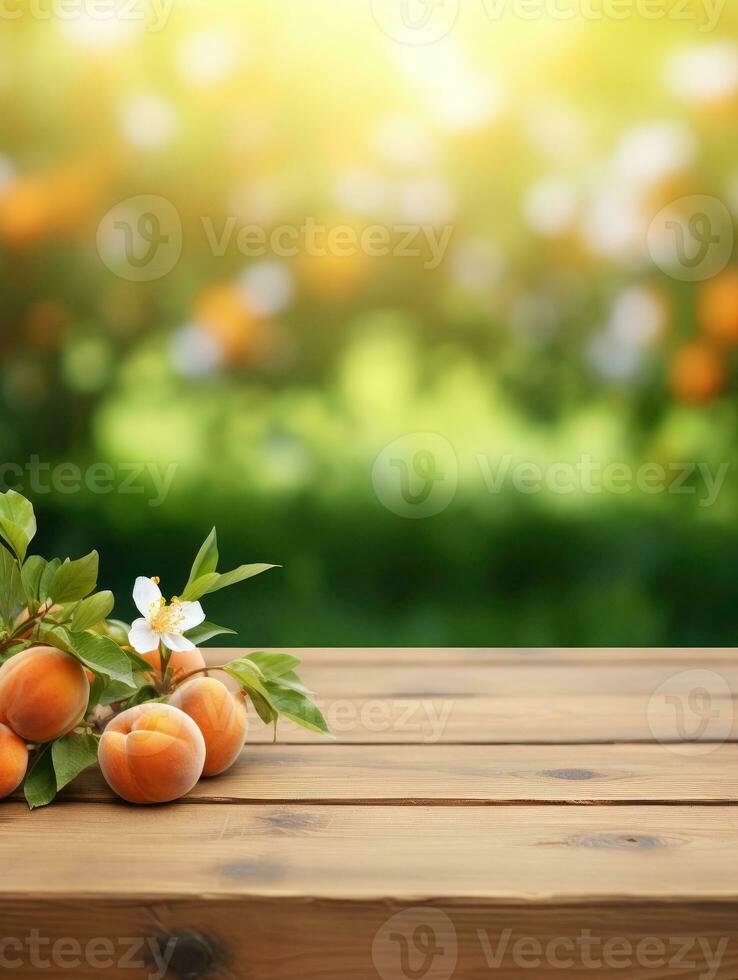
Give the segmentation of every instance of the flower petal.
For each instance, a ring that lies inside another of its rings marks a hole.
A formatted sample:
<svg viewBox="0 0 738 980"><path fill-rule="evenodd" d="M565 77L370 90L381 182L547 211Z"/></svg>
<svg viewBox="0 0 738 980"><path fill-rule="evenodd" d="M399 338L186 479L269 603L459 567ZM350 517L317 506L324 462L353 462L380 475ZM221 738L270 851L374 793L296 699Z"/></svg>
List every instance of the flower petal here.
<svg viewBox="0 0 738 980"><path fill-rule="evenodd" d="M166 647L171 650L177 652L188 652L196 649L195 645L185 637L180 635L168 633L162 636L161 640Z"/></svg>
<svg viewBox="0 0 738 980"><path fill-rule="evenodd" d="M179 628L184 632L202 623L205 619L205 614L199 601L184 601L179 604L179 608L183 618Z"/></svg>
<svg viewBox="0 0 738 980"><path fill-rule="evenodd" d="M137 608L144 617L148 617L152 604L157 603L161 600L162 596L161 591L151 578L141 576L136 579L133 591L133 598Z"/></svg>
<svg viewBox="0 0 738 980"><path fill-rule="evenodd" d="M159 643L159 636L150 626L146 619L141 618L134 621L128 635L129 642L134 649L139 653L148 653L158 649Z"/></svg>

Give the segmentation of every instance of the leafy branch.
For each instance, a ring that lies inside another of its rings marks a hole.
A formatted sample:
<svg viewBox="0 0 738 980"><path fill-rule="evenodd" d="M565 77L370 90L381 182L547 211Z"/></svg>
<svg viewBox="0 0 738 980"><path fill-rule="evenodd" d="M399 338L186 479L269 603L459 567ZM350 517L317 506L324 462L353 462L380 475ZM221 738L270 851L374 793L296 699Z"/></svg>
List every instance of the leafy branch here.
<svg viewBox="0 0 738 980"><path fill-rule="evenodd" d="M150 649L134 649L135 629L111 617L115 601L111 591L96 591L100 559L96 550L78 559L45 558L27 553L36 532L36 520L31 502L12 490L0 495L0 663L37 644L53 647L78 661L89 679L89 698L82 720L73 730L52 741L30 744L31 764L24 781L25 796L31 809L49 804L57 793L97 761L99 734L103 724L114 712L138 705L165 701L184 683L210 670L219 670L236 680L243 695L248 697L261 721L275 727L282 716L312 731L332 737L325 720L296 671L300 660L287 653L256 652L218 664L181 673L172 668L173 650L194 650L217 635L235 635L234 630L207 621L199 604L200 598L280 566L259 563L241 565L227 572L218 572L219 555L216 531L212 530L198 551L182 593L168 607L164 599L141 601L150 616L143 635L159 636L160 671L141 655ZM200 623L182 634L176 627L188 621Z"/></svg>
<svg viewBox="0 0 738 980"><path fill-rule="evenodd" d="M321 712L309 697L310 692L303 684L294 669L300 664L299 658L283 653L257 652L214 666L205 667L189 672L176 680L175 688L199 674L215 670L223 671L238 682L242 691L249 696L260 719L266 724L276 725L280 715L307 729L333 738Z"/></svg>

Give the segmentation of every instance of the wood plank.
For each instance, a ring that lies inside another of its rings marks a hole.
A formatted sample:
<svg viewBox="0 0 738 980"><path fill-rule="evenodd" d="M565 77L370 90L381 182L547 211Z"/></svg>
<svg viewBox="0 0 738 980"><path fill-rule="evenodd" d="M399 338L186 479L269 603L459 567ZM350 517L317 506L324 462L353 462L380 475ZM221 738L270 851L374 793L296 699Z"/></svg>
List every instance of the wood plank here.
<svg viewBox="0 0 738 980"><path fill-rule="evenodd" d="M476 697L314 698L325 715L338 744L552 744L662 742L677 743L687 741L713 742L738 741L738 712L734 699L713 700L709 710L718 712L715 719L703 730L700 717L689 719L686 728L680 728L678 709L663 697L601 696L512 697L508 698ZM301 728L288 721L280 720L277 739L279 744L324 743L324 737ZM248 739L256 743L271 742L272 731L254 720Z"/></svg>
<svg viewBox="0 0 738 980"><path fill-rule="evenodd" d="M171 898L255 896L332 899L350 901L391 899L403 903L434 899L482 899L489 904L513 902L586 905L590 902L738 902L735 856L738 845L738 811L729 807L458 807L451 820L445 807L411 807L176 805L148 808L106 804L71 804L27 813L22 804L10 802L0 806L0 860L3 901L57 897L66 901L126 898L156 901Z"/></svg>
<svg viewBox="0 0 738 980"><path fill-rule="evenodd" d="M714 691L716 696L738 696L738 664L708 668L702 667L686 668L668 664L640 665L595 664L583 669L581 665L563 664L551 666L542 664L510 665L489 664L481 666L464 664L453 667L432 662L424 666L391 664L381 668L363 663L328 666L307 663L301 673L307 685L321 697L455 697L486 696L495 698L599 695L605 692L609 695L650 695L666 684L670 693L685 694L700 684Z"/></svg>
<svg viewBox="0 0 738 980"><path fill-rule="evenodd" d="M650 963L636 957L626 968L629 977L679 976L733 980L738 972L738 882L733 872L738 830L735 765L738 745L574 744L593 741L651 742L676 730L675 705L643 688L695 661L642 657L623 664L595 657L596 682L578 687L576 663L563 659L496 664L497 651L485 662L456 660L459 669L431 664L424 679L440 689L418 686L423 660L362 664L307 658L305 676L318 690L344 744L299 745L308 734L284 725L281 745L262 744L270 735L259 724L238 766L224 778L200 783L194 799L169 807L138 809L117 803L98 805L94 780L72 790L72 801L31 815L16 802L0 805L0 914L4 936L22 940L39 925L50 939L98 940L183 943L172 973L229 978L343 980L347 975L395 980L409 975L398 958L398 935L412 945L418 925L433 932L434 941L455 943L455 978L584 975L623 977L623 942L648 944ZM565 968L546 956L531 972L531 939L560 953L562 938L575 946L583 929L617 945L620 955L594 967L579 957ZM695 710L724 723L735 702L728 696L715 696ZM153 976L154 961L133 971L118 960L104 970L109 977ZM101 973L89 957L72 971L81 980ZM464 689L441 687L445 676L463 677ZM735 662L715 658L714 664L730 678ZM51 979L71 974L57 964L43 970ZM38 970L26 961L12 975L25 978ZM676 688L682 712L693 686ZM526 944L525 965L513 951L516 939ZM501 941L505 952L499 965L488 960ZM662 964L654 967L654 942L663 943ZM530 731L552 743L527 747ZM687 944L690 958L676 962L680 941ZM698 725L687 737L708 738ZM736 737L732 713L726 737ZM484 685L497 673L497 689Z"/></svg>
<svg viewBox="0 0 738 980"><path fill-rule="evenodd" d="M709 743L736 738L734 687L738 660L734 651L523 651L340 651L296 651L340 740L333 745L285 723L278 745L265 744L272 734L254 720L249 744L237 766L221 779L202 781L188 800L167 807L137 808L111 801L94 773L70 790L63 805L29 814L20 802L0 803L0 957L13 937L22 945L35 927L49 943L65 940L67 961L42 967L46 977L158 977L154 939L176 957L169 975L259 980L372 978L408 980L400 957L401 939L422 967L422 951L414 948L418 926L453 957L420 974L431 980L533 976L544 980L595 972L601 977L733 979L738 975L738 878L735 871L738 819L738 745ZM706 668L725 677L727 688L692 706L693 681L679 683L684 671ZM599 945L615 941L618 953L593 967L576 945L585 928ZM115 959L103 968L89 953L88 943L108 939ZM120 961L134 938L149 958L134 969ZM84 945L86 955L69 972L70 938ZM10 973L20 978L39 974L37 965L24 958ZM531 940L555 950L532 965ZM571 943L575 960L561 967L562 939ZM700 744L659 745L671 736ZM501 943L504 951L499 965L488 960ZM623 967L623 942L630 943L630 961Z"/></svg>
<svg viewBox="0 0 738 980"><path fill-rule="evenodd" d="M348 665L358 663L380 666L397 665L401 666L438 664L443 665L549 665L565 664L580 665L611 664L650 665L669 664L693 666L736 665L738 661L738 648L459 648L292 648L280 647L279 651L293 653L307 664L319 666ZM220 657L228 659L250 652L257 648L213 648L202 649L211 662L221 662Z"/></svg>
<svg viewBox="0 0 738 980"><path fill-rule="evenodd" d="M496 659L503 651L479 651L481 658L470 659L451 650L449 659L446 651L425 651L425 660L414 656L421 651L397 651L409 656L384 662L376 658L391 651L298 651L290 651L303 660L302 674L313 690L323 697L467 696L482 695L493 697L602 694L649 695L668 682L670 692L677 693L688 691L701 681L717 694L729 696L738 694L738 655L730 661L711 663L698 660L677 662L658 658L650 662L595 658L583 669L580 661L530 659L524 655L516 659ZM204 650L209 664L223 663L243 651ZM326 659L331 653L341 659Z"/></svg>
<svg viewBox="0 0 738 980"><path fill-rule="evenodd" d="M657 745L588 746L388 746L324 745L283 747L251 744L229 772L217 778L202 780L188 796L188 802L217 803L377 803L454 805L538 802L570 804L699 803L738 803L738 745L717 746L707 755L700 746L691 757L674 753L669 747ZM87 772L63 793L63 800L100 802L115 799L96 768Z"/></svg>
<svg viewBox="0 0 738 980"><path fill-rule="evenodd" d="M735 741L738 737L738 710L733 692L738 682L738 667L723 665L713 669L683 665L684 670L667 664L576 667L566 664L551 667L533 666L430 666L389 664L385 667L335 663L331 668L318 665L326 651L307 651L301 676L317 694L315 698L339 743L383 744L557 744L633 742ZM277 733L280 744L318 743L324 739L284 720ZM272 740L272 733L257 722L252 726L250 739L262 743ZM208 661L218 663L224 651L208 651ZM236 689L236 682L221 673L214 674ZM362 688L377 692L361 694ZM371 657L376 651L362 651Z"/></svg>
<svg viewBox="0 0 738 980"><path fill-rule="evenodd" d="M103 976L117 980L161 980L165 963L172 965L166 976L222 980L347 980L407 980L411 976L431 980L518 980L522 976L543 980L559 980L596 975L604 980L664 980L734 980L738 973L735 905L678 904L613 906L595 902L582 906L491 905L478 902L418 902L409 907L390 901L340 903L308 898L293 900L246 896L230 900L205 896L195 899L139 902L122 898L89 901L29 900L20 905L0 900L5 954L14 978L47 977L51 980L86 980ZM42 967L31 963L34 922L40 930L36 942ZM428 972L422 974L428 938L432 941L433 958ZM409 957L403 967L403 944Z"/></svg>

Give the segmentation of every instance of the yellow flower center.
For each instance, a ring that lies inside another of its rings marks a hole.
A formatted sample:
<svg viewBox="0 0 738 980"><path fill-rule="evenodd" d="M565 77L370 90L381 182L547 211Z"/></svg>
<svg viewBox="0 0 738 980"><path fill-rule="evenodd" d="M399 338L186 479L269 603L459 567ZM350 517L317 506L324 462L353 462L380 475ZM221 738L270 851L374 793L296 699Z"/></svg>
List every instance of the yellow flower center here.
<svg viewBox="0 0 738 980"><path fill-rule="evenodd" d="M181 625L184 619L184 614L182 610L180 601L175 597L168 605L163 597L159 602L152 605L149 617L150 626L157 634L181 634Z"/></svg>

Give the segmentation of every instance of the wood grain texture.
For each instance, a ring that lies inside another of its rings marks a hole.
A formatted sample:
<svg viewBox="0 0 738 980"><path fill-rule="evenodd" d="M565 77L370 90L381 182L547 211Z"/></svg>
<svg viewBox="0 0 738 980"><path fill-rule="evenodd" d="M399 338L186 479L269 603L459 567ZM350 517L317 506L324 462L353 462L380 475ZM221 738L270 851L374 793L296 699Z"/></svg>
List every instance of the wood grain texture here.
<svg viewBox="0 0 738 980"><path fill-rule="evenodd" d="M295 650L304 662L301 671L339 742L359 744L447 743L516 744L558 744L592 742L661 742L734 740L738 734L738 658L733 651L709 651L692 665L667 651L601 651L585 669L576 659L583 651L554 651L546 661L543 651L426 651L422 668L418 656L409 656L409 663L397 662L398 653L417 654L421 651L361 650ZM281 722L278 739L283 744L318 743L321 737ZM707 727L701 726L700 702L692 709L690 698L696 689L707 690L710 710L720 713L716 721ZM224 662L234 651L206 651L209 663ZM269 741L271 734L256 724L250 737L257 741ZM624 653L637 654L637 659L620 657ZM214 675L235 686L223 673Z"/></svg>
<svg viewBox="0 0 738 980"><path fill-rule="evenodd" d="M176 805L148 808L109 804L71 804L37 811L30 819L22 804L10 802L0 807L0 866L3 870L2 897L7 900L57 896L70 900L135 897L145 900L198 896L322 898L348 901L395 900L404 903L426 899L483 899L488 903L522 902L587 904L591 901L738 901L735 855L738 847L738 812L734 808L697 806L567 807L536 806L436 808L365 806Z"/></svg>
<svg viewBox="0 0 738 980"><path fill-rule="evenodd" d="M727 665L734 666L738 663L738 648L451 648L292 648L280 647L278 651L292 653L300 658L305 665L326 666L350 666L358 663L380 666L414 666L424 668L434 664L454 667L462 664L482 666L499 665L579 665L587 668L602 664L625 665L655 665L672 664L683 667ZM252 652L257 648L212 648L202 649L209 663L214 663Z"/></svg>
<svg viewBox="0 0 738 980"><path fill-rule="evenodd" d="M161 952L173 956L167 978L359 980L472 980L529 977L545 980L596 973L601 978L733 980L738 976L738 720L738 655L735 650L294 650L338 739L335 744L283 722L277 745L253 715L247 747L233 771L217 779L201 781L187 800L166 807L136 808L114 801L98 775L89 773L63 793L64 803L30 814L19 801L0 805L0 956L10 939L23 945L35 927L49 942L66 941L67 962L42 967L49 980L98 976L162 979ZM7 974L23 978L40 973L27 956ZM430 935L437 969L421 970ZM76 940L83 956L69 972L70 939ZM246 651L207 651L212 664ZM591 965L592 939L600 961ZM582 953L583 929L591 939Z"/></svg>
<svg viewBox="0 0 738 980"><path fill-rule="evenodd" d="M700 729L699 719L680 730L676 707L663 696L574 696L558 695L534 697L434 697L407 696L358 698L352 697L314 698L325 715L338 744L531 744L624 743L654 742L656 732L662 742L714 741L713 728ZM738 709L734 698L714 699L710 709L718 711L719 741L738 741ZM301 728L287 720L280 720L277 738L279 744L325 743L324 737ZM256 743L272 742L273 733L254 719L249 738Z"/></svg>
<svg viewBox="0 0 738 980"><path fill-rule="evenodd" d="M658 745L589 746L467 746L461 752L457 746L367 746L349 745L283 746L250 744L232 770L219 777L200 781L186 800L213 803L377 803L454 805L526 802L614 804L680 802L705 803L738 803L738 745L714 746L707 755L700 746L691 757L674 753L670 747ZM70 801L113 801L114 797L97 770L89 770L61 796Z"/></svg>
<svg viewBox="0 0 738 980"><path fill-rule="evenodd" d="M649 651L638 651L640 660L629 663L600 656L590 668L554 658L550 666L496 661L499 651L437 651L444 662L436 663L436 651L426 651L426 666L394 663L395 651L306 651L293 651L303 660L302 675L340 744L545 744L738 741L738 660L731 650L732 662L724 659L708 668L699 660L694 667L656 657L654 663L641 662ZM278 733L279 744L322 743L323 737L281 720ZM698 687L709 692L708 711L718 715L707 728L701 724L702 701L692 709L689 695ZM273 734L255 719L249 739L260 744L272 740ZM218 664L239 651L207 651L208 663ZM467 661L469 653L489 659L484 667ZM226 674L215 674L235 689L237 685Z"/></svg>
<svg viewBox="0 0 738 980"><path fill-rule="evenodd" d="M154 902L116 898L81 903L54 899L29 901L22 907L0 899L0 918L6 943L14 940L20 945L4 947L14 980L42 976L55 980L86 980L103 976L116 980L160 980L163 960L172 966L165 980L187 977L208 980L323 980L409 980L409 976L426 980L486 980L490 978L550 980L597 976L606 980L666 980L734 980L738 973L738 939L734 904L655 904L566 906L494 905L472 901L398 903L391 901L353 903L308 899L218 899L209 897ZM414 931L418 925L430 930L435 953L430 972L422 974L423 951L414 946ZM49 963L40 969L30 963L30 923L42 923L41 934L47 941L39 953ZM67 965L51 965L52 951L59 942ZM408 975L401 960L403 941L409 954L408 964L418 972Z"/></svg>
<svg viewBox="0 0 738 980"><path fill-rule="evenodd" d="M565 663L557 665L515 664L462 664L452 667L431 662L420 671L417 667L392 664L383 667L359 662L339 667L306 662L302 672L309 686L323 698L430 696L462 697L483 696L500 698L515 697L650 695L667 683L671 693L687 693L695 684L695 671L710 673L706 680L729 696L738 694L738 664L720 664L709 667L688 669L673 664L595 664L583 670L581 665Z"/></svg>

